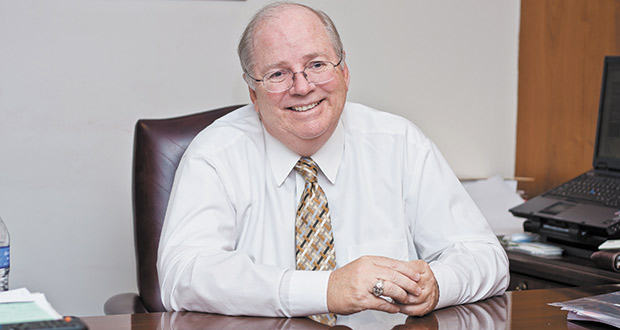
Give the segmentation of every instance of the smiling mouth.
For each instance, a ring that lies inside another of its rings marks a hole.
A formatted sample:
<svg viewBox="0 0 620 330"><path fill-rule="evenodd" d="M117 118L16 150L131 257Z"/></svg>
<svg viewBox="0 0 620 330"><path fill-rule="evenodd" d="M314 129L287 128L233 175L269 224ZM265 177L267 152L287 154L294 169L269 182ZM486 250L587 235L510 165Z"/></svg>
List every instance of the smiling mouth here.
<svg viewBox="0 0 620 330"><path fill-rule="evenodd" d="M314 103L308 105L300 106L289 107L288 109L293 110L298 112L302 112L310 110L314 108L319 105L322 101L321 99L321 101Z"/></svg>

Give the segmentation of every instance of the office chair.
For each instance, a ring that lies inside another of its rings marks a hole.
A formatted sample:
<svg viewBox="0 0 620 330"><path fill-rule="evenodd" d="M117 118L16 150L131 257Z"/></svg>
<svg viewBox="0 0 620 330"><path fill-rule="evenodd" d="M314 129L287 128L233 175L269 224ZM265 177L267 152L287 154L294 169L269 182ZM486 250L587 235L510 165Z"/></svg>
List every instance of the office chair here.
<svg viewBox="0 0 620 330"><path fill-rule="evenodd" d="M104 305L104 314L126 314L165 311L160 298L160 290L156 265L159 240L162 226L176 170L184 152L196 134L220 117L242 106L236 105L179 117L163 119L139 119L135 126L133 164L133 213L138 293L122 293L109 298Z"/></svg>

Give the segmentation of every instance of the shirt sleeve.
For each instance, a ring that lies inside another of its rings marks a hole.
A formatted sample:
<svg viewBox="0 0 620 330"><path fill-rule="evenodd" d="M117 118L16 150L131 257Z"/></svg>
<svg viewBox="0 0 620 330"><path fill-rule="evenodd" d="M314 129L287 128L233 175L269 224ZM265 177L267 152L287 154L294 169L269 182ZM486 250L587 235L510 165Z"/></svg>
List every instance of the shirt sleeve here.
<svg viewBox="0 0 620 330"><path fill-rule="evenodd" d="M160 282L162 303L167 310L182 311L197 311L233 315L274 316L299 316L326 312L326 289L329 273L314 274L258 263L248 254L235 249L238 236L236 222L237 217L234 202L216 170L207 160L199 156L188 156L183 158L177 172L162 231L157 265ZM300 284L304 278L308 279L304 286Z"/></svg>
<svg viewBox="0 0 620 330"><path fill-rule="evenodd" d="M509 279L508 260L505 252L480 211L454 174L446 161L432 142L426 140L425 143L418 143L409 146L408 154L412 176L407 191L406 207L414 243L420 258L428 262L438 283L440 294L437 308L477 301L492 296L502 294L507 288Z"/></svg>

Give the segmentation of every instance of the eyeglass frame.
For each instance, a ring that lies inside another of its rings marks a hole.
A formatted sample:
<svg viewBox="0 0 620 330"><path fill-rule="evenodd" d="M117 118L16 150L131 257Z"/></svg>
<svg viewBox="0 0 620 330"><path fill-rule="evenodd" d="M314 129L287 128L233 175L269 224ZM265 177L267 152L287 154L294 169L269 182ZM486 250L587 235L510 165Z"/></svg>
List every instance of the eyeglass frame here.
<svg viewBox="0 0 620 330"><path fill-rule="evenodd" d="M271 73L266 73L263 77L263 79L257 79L252 76L246 71L244 69L244 74L255 82L261 82L267 91L271 93L281 93L289 91L293 87L295 83L296 76L298 73L302 73L307 82L314 85L326 83L332 80L330 80L320 83L314 83L309 81L305 72L312 65L310 64L320 62L324 63L328 63L332 65L334 69L341 65L341 64L344 59L344 53L345 52L341 51L339 61L335 64L330 61L313 61L301 71L294 72L289 69L284 69L285 71L289 71L292 75L293 82L292 82L291 86L284 90L275 92L270 90L265 87L265 76Z"/></svg>

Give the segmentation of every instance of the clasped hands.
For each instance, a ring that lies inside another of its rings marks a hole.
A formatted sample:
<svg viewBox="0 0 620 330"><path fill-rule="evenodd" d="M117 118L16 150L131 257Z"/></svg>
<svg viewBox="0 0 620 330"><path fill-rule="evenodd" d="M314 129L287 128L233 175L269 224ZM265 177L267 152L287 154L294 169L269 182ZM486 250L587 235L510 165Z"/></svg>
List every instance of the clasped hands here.
<svg viewBox="0 0 620 330"><path fill-rule="evenodd" d="M427 263L421 260L409 261L401 261L385 257L373 256L363 256L331 273L328 284L327 303L329 311L333 313L346 315L366 310L377 310L392 313L400 312L408 315L421 316L430 312L436 307L439 297L439 288L435 277ZM373 295L373 287L379 279L383 280L384 287L382 297ZM383 297L390 297L392 302L385 299Z"/></svg>

